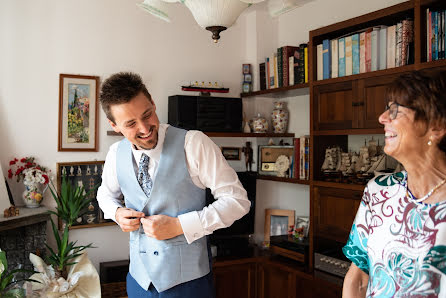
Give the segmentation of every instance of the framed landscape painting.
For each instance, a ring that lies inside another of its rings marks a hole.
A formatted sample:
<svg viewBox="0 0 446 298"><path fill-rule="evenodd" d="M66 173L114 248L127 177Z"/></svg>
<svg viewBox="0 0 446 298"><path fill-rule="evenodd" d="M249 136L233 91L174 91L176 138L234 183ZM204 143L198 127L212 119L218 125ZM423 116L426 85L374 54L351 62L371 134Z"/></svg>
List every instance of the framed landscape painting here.
<svg viewBox="0 0 446 298"><path fill-rule="evenodd" d="M99 77L95 76L72 75L66 74L60 74L59 83L59 126L58 151L98 151L98 105Z"/></svg>

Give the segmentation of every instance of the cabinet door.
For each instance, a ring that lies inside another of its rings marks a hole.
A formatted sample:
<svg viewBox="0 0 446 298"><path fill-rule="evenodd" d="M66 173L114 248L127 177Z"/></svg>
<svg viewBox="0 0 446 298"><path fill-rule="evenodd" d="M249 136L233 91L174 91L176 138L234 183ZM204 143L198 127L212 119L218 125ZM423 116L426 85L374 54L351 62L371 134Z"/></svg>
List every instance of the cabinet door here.
<svg viewBox="0 0 446 298"><path fill-rule="evenodd" d="M245 264L240 264L224 266L218 266L213 268L214 281L216 290L216 298L230 298L237 297L256 298L256 263L247 263Z"/></svg>
<svg viewBox="0 0 446 298"><path fill-rule="evenodd" d="M314 130L326 130L347 129L351 129L353 125L352 100L354 96L353 82L349 81L350 82L345 82L326 85L315 86L313 89L313 108Z"/></svg>
<svg viewBox="0 0 446 298"><path fill-rule="evenodd" d="M362 107L361 112L360 110L361 115L358 120L357 126L363 128L384 128L378 121L379 116L384 112L386 102L385 95L387 87L398 75L390 75L388 76L376 77L360 80L358 81L357 102L356 104Z"/></svg>
<svg viewBox="0 0 446 298"><path fill-rule="evenodd" d="M342 243L346 242L362 196L362 192L353 190L321 187L314 187L314 209L313 216L314 224L314 232L319 235L325 238L334 240Z"/></svg>
<svg viewBox="0 0 446 298"><path fill-rule="evenodd" d="M259 298L281 298L285 297L290 298L296 298L296 284L295 275L291 272L284 270L279 266L276 266L270 263L264 264L259 264ZM242 296L235 296L238 297L244 297Z"/></svg>

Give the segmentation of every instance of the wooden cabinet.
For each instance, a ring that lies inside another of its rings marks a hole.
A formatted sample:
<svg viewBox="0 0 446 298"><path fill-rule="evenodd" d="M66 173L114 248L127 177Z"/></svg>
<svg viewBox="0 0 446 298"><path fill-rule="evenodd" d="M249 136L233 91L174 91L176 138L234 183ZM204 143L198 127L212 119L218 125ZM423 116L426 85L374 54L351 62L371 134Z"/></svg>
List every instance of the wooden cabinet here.
<svg viewBox="0 0 446 298"><path fill-rule="evenodd" d="M284 269L284 267L279 264L275 264L271 262L266 262L259 265L259 273L258 271L259 279L259 298L279 298L283 297L294 298L296 297L296 282L295 277L292 271Z"/></svg>
<svg viewBox="0 0 446 298"><path fill-rule="evenodd" d="M257 274L257 261L250 259L245 260L241 260L216 263L213 268L214 282L216 290L216 297L219 298L239 297L256 298L257 296L256 278Z"/></svg>

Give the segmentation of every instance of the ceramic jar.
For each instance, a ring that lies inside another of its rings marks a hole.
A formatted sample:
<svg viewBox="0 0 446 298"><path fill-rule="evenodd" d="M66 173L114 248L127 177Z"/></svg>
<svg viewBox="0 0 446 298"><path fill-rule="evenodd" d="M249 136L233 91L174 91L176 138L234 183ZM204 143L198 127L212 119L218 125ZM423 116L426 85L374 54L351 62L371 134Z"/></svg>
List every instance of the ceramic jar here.
<svg viewBox="0 0 446 298"><path fill-rule="evenodd" d="M263 117L259 114L250 121L251 122L251 126L252 132L257 133L266 133L268 130L268 121Z"/></svg>
<svg viewBox="0 0 446 298"><path fill-rule="evenodd" d="M272 120L273 132L276 133L286 133L288 124L289 116L289 114L287 110L284 106L284 102L275 102L274 105L274 109L273 109L271 118Z"/></svg>
<svg viewBox="0 0 446 298"><path fill-rule="evenodd" d="M45 185L43 186L40 184L35 184L37 185L25 186L26 189L23 193L23 199L26 206L26 207L31 208L35 208L40 207L41 201L42 203L44 193L49 185Z"/></svg>

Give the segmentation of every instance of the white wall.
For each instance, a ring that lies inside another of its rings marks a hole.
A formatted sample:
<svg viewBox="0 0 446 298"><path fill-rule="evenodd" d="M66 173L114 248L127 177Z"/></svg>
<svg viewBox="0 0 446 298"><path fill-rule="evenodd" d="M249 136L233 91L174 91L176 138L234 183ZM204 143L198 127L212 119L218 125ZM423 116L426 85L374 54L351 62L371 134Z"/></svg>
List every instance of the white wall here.
<svg viewBox="0 0 446 298"><path fill-rule="evenodd" d="M337 0L315 0L276 19L269 19L264 4L255 5L247 9L234 26L223 32L220 43L215 44L211 41L210 33L201 29L186 8L176 4L170 5L173 23L166 23L145 13L134 4L138 1L106 0L41 0L0 0L0 140L0 162L6 174L9 160L14 157L35 156L39 163L55 171L56 162L99 160L105 159L108 147L120 138L105 136L109 128L102 110L99 119L99 153L57 152L58 77L60 73L96 75L103 80L115 71L130 70L141 74L157 104L157 112L162 122L167 121L167 96L182 93L179 86L190 81L219 81L232 90L228 96L236 96L240 93L241 63L253 63L255 85L258 89L257 67L259 63L276 48L285 45L297 45L308 40L308 31L400 2L399 0ZM264 208L295 209L297 215L309 215L309 193L308 186L268 181L258 181L255 240L262 241ZM117 226L72 230L69 236L80 244L93 242L98 248L88 250L90 257L96 267L103 261L128 258L127 235L119 231ZM297 136L309 133L309 96L304 94L286 99L290 113L290 131L295 132ZM245 103L248 120L259 110L268 114L273 108L272 99L249 99ZM254 139L213 139L221 145L242 146L247 140L258 142ZM22 189L13 184L14 197L19 197ZM46 206L55 206L47 192L45 200ZM237 170L244 170L244 163L232 163Z"/></svg>

